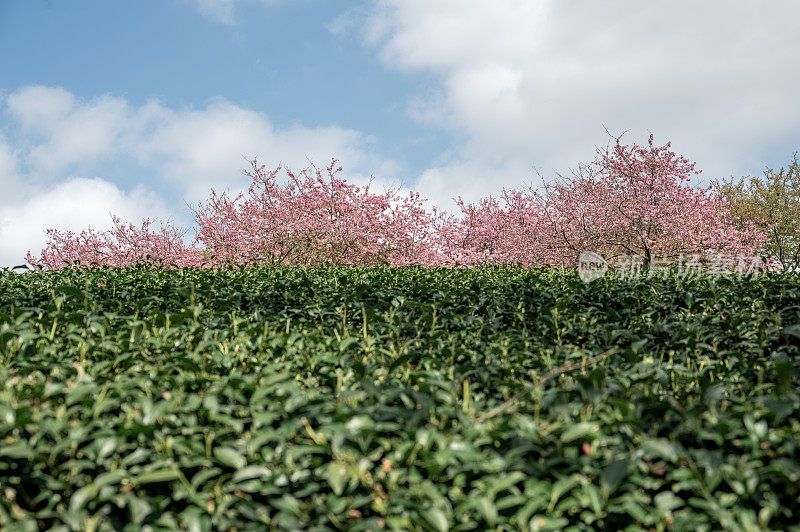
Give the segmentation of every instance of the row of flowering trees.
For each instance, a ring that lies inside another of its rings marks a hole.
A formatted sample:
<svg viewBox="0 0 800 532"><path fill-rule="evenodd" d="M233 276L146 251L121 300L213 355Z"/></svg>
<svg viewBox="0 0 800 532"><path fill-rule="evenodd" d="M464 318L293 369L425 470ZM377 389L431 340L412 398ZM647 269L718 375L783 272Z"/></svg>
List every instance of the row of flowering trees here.
<svg viewBox="0 0 800 532"><path fill-rule="evenodd" d="M49 228L47 245L37 258L28 252L28 263L50 269L79 263L118 266L151 261L170 267L218 267L228 265L383 265L466 266L482 264L517 264L528 266L574 267L581 251L592 250L607 258L638 255L648 264L654 257L699 254L757 255L764 247L763 227L735 224L724 196L709 189L693 186L694 163L670 150L670 144L656 147L651 134L647 146L615 144L599 154L598 159L567 178L562 176L538 190L533 188L505 190L499 198L490 197L473 204L459 200L460 216L448 216L435 208L428 210L419 194L375 193L367 187L358 187L336 176L342 169L334 162L323 170L312 168L296 174L285 168L268 171L253 160L251 169L244 173L252 179L248 191L235 197L212 190L209 198L193 212L197 227L194 242L189 247L183 243L183 234L168 225L154 231L148 219L139 227L114 219L115 229L106 232L84 231L78 235ZM287 179L279 183L281 170L285 171Z"/></svg>

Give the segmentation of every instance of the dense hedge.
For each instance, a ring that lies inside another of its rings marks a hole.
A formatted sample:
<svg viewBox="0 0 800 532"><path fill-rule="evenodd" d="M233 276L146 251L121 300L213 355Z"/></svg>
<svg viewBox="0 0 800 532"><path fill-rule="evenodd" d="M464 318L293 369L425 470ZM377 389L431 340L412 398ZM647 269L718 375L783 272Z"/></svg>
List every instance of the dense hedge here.
<svg viewBox="0 0 800 532"><path fill-rule="evenodd" d="M252 530L275 529L566 529L787 529L800 521L800 404L797 385L800 343L800 278L773 274L755 278L606 278L584 285L576 274L506 268L457 270L353 268L164 271L140 268L0 274L0 529L127 529Z"/></svg>

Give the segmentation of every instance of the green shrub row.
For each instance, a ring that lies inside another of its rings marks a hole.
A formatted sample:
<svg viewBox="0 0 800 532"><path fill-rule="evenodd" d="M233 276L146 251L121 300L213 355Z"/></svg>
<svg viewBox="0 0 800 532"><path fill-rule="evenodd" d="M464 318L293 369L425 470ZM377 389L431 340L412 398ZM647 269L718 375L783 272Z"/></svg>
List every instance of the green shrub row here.
<svg viewBox="0 0 800 532"><path fill-rule="evenodd" d="M800 279L786 274L749 278L675 277L606 278L584 285L575 273L507 268L464 269L376 268L165 270L132 268L0 274L0 529L127 530L401 529L405 530L788 529L800 521L800 396L797 388L800 345Z"/></svg>

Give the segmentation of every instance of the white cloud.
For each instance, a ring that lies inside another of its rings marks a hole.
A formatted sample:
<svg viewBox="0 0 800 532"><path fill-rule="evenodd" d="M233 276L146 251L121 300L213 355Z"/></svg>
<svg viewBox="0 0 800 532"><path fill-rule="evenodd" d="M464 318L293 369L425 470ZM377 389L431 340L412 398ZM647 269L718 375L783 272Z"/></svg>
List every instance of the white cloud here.
<svg viewBox="0 0 800 532"><path fill-rule="evenodd" d="M166 178L180 183L186 191L185 197L193 202L207 196L210 188L243 187L247 179L238 171L248 166L247 160L257 156L261 163L272 169L282 162L294 170L305 168L312 162L320 166L328 164L334 155L345 164L349 175L358 177L359 172L375 171L382 175L398 170L394 163L369 154L369 148L374 140L354 130L331 126L309 128L298 124L282 129L275 128L264 115L235 105L220 98L201 111L172 111L156 105L150 111L154 117L150 134L142 137L135 147L135 152L144 161L157 163Z"/></svg>
<svg viewBox="0 0 800 532"><path fill-rule="evenodd" d="M16 190L14 184L18 179L18 165L16 157L10 145L4 139L0 134L0 206L14 200L13 194Z"/></svg>
<svg viewBox="0 0 800 532"><path fill-rule="evenodd" d="M201 109L172 109L155 100L140 106L131 105L125 98L105 96L83 101L61 88L36 86L19 89L5 99L6 115L17 132L14 144L0 139L0 267L10 265L22 251L42 249L45 228L77 229L110 227L109 211L137 224L146 216L158 220L170 216L178 226L189 227L192 217L183 202L168 207L148 189L165 184L191 205L208 197L211 188L235 194L245 189L248 179L240 172L250 166L246 159L256 157L270 169L282 162L294 170L302 170L312 162L322 167L336 156L346 168L341 176L363 184L373 172L377 177L373 190L390 181L399 168L395 162L369 153L375 140L357 131L334 126L307 127L300 124L276 128L265 115L218 98ZM87 176L102 176L91 180L81 179ZM114 175L119 182L113 182L107 174Z"/></svg>
<svg viewBox="0 0 800 532"><path fill-rule="evenodd" d="M409 101L409 114L424 124L437 124L467 137L456 157L422 174L418 188L436 185L441 190L457 189L469 180L469 189L478 195L534 178L529 167L564 170L595 157L595 146L605 146L609 139L603 127L615 134L628 130L627 140L643 143L651 130L659 143L672 139L674 149L697 161L705 179L745 173L762 168L761 153L785 151L788 158L800 135L800 101L796 96L800 71L789 65L800 63L800 35L793 27L800 14L800 5L793 2L749 3L675 1L595 3L536 0L374 0L364 33L366 42L376 47L387 67L433 73L441 82L424 97Z"/></svg>
<svg viewBox="0 0 800 532"><path fill-rule="evenodd" d="M203 14L214 20L227 24L234 24L233 10L234 0L194 0L194 2Z"/></svg>
<svg viewBox="0 0 800 532"><path fill-rule="evenodd" d="M312 162L318 165L327 164L334 155L355 175L374 172L384 175L397 171L397 164L368 153L375 140L355 130L332 126L306 127L298 123L284 128L276 128L264 114L238 106L221 98L213 100L203 109L170 109L154 99L136 109L124 99L105 96L87 101L78 100L64 90L44 87L28 87L11 94L8 99L9 112L22 129L33 133L20 142L21 156L30 173L41 178L72 170L82 164L110 162L122 157L132 157L142 165L154 168L158 178L175 184L189 201L196 201L207 196L211 186L222 189L246 184L240 171L248 167L247 160L257 156L263 164L273 168L282 162L295 170L307 167Z"/></svg>
<svg viewBox="0 0 800 532"><path fill-rule="evenodd" d="M8 112L21 125L23 133L29 134L34 143L27 151L26 159L39 173L55 175L76 163L84 163L106 157L116 150L114 143L123 132L130 113L127 103L122 99L105 96L89 103L79 101L70 93L61 88L33 86L11 94L7 99Z"/></svg>
<svg viewBox="0 0 800 532"><path fill-rule="evenodd" d="M519 158L502 162L493 163L474 159L463 160L458 159L429 168L420 175L412 188L429 200L431 205L438 205L452 214L460 212L453 199L459 197L471 202L490 195L497 196L501 188L510 184L516 186L539 185L538 178L532 172L532 168Z"/></svg>
<svg viewBox="0 0 800 532"><path fill-rule="evenodd" d="M242 0L190 0L195 4L202 14L213 20L228 25L232 25L236 23L236 6L244 3L257 4L268 6L278 4L284 0L250 0L246 2Z"/></svg>
<svg viewBox="0 0 800 532"><path fill-rule="evenodd" d="M51 120L62 121L73 110L75 103L75 98L71 93L59 87L33 86L21 91L13 93L5 99L8 110L26 130L37 132L47 131L52 127Z"/></svg>
<svg viewBox="0 0 800 532"><path fill-rule="evenodd" d="M26 200L20 203L0 208L0 266L9 267L24 263L26 254L29 250L36 256L48 240L43 230L50 227L77 233L85 229L105 230L114 227L109 213L114 213L126 222L140 223L143 218L167 219L171 213L164 203L151 192L139 187L127 194L113 184L101 179L71 178L49 189L39 190Z"/></svg>

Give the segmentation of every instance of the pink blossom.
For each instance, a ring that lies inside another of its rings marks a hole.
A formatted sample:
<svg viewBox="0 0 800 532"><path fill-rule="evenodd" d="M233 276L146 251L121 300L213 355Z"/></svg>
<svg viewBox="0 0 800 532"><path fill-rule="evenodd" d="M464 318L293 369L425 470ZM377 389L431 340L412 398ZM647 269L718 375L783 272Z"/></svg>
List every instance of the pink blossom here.
<svg viewBox="0 0 800 532"><path fill-rule="evenodd" d="M670 144L655 147L652 134L647 146L615 144L592 163L581 167L575 175L545 184L542 191L531 188L504 190L499 198L489 197L472 204L459 199L460 216L446 216L435 208L428 210L419 193L371 192L369 187L358 187L336 176L342 169L335 160L323 170L314 167L296 173L283 166L269 172L254 160L245 174L252 180L247 192L234 197L212 190L208 199L193 210L196 232L192 246L183 245L182 234L168 225L155 232L146 218L139 228L113 217L115 228L102 233L88 229L78 234L48 228L48 244L37 258L29 252L26 258L32 265L53 269L79 263L118 266L149 261L167 268L249 265L314 266L329 263L345 265L409 265L465 267L483 264L517 264L528 266L574 267L581 251L595 251L610 260L626 255L639 255L647 263L655 257L694 254L759 255L766 237L754 224L738 229L723 198L708 188L690 185L691 176L699 173L689 160L670 151ZM285 185L277 182L282 170L287 178Z"/></svg>

